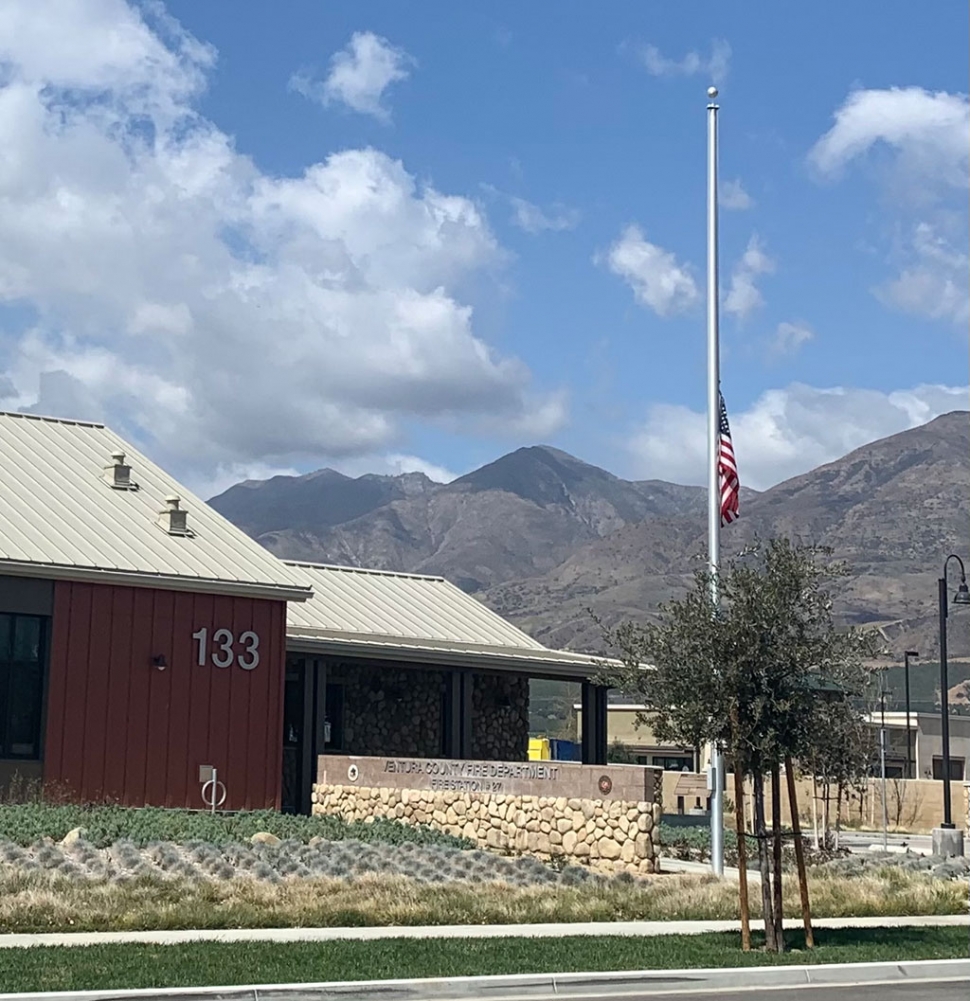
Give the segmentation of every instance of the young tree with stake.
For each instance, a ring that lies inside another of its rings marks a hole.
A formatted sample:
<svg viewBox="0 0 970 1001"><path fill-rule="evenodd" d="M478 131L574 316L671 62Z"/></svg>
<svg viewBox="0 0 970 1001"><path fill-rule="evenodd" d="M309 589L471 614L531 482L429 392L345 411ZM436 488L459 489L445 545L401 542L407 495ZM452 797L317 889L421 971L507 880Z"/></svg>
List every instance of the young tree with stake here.
<svg viewBox="0 0 970 1001"><path fill-rule="evenodd" d="M830 552L820 547L797 544L783 538L757 544L724 565L718 574L719 603L715 609L709 572L696 573L693 587L684 598L661 607L658 623L646 625L626 623L606 633L623 666L608 679L644 705L643 715L660 739L693 746L710 743L726 748L736 775L751 775L767 949L783 951L781 900L781 766L815 755L837 713L852 718L851 693L861 686L865 660L874 650L870 634L836 629L826 582L847 572L844 565L830 561ZM743 783L736 780L741 907L745 947L749 947ZM771 778L773 810L770 838L765 810L765 776ZM800 888L807 933L810 937L807 886L800 863Z"/></svg>

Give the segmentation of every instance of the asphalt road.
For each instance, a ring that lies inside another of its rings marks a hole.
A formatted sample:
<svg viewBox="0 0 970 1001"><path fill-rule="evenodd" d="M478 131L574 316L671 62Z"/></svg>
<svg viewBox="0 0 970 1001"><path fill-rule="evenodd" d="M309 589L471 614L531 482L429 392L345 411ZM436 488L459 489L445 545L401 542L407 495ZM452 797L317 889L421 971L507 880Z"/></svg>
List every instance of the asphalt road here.
<svg viewBox="0 0 970 1001"><path fill-rule="evenodd" d="M882 847L883 837L881 831L873 832L842 831L840 835L840 844L853 852L866 853L871 845ZM926 854L930 854L932 850L932 838L928 835L890 833L887 837L888 846L898 848L907 847L912 851Z"/></svg>

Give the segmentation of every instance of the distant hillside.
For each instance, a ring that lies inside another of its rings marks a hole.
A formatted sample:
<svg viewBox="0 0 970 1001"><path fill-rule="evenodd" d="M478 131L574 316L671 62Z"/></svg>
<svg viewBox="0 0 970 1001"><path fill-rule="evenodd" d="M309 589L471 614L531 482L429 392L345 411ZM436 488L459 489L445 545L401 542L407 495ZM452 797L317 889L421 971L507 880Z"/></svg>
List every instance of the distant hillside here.
<svg viewBox="0 0 970 1001"><path fill-rule="evenodd" d="M630 482L545 445L517 450L447 485L435 484L422 475L345 477L329 469L306 476L239 484L213 500L213 505L279 555L347 564L443 574L551 646L600 651L601 638L587 610L591 607L608 622L651 617L659 603L683 592L706 553L704 489L654 481ZM755 538L782 534L829 545L853 566L853 575L837 587L836 611L844 622L881 627L891 659L907 648L918 648L927 660L937 657L936 578L949 551L970 557L970 414L960 411L865 446L840 459L760 493L744 490L741 519L721 535L725 557ZM952 657L970 656L970 615L956 609L948 625Z"/></svg>
<svg viewBox="0 0 970 1001"><path fill-rule="evenodd" d="M350 479L330 470L295 478L279 477L260 483L239 484L210 501L213 506L280 556L370 567L442 574L471 593L510 579L547 573L586 543L644 519L703 508L704 490L656 481L631 483L549 446L522 448L444 486L417 475Z"/></svg>
<svg viewBox="0 0 970 1001"><path fill-rule="evenodd" d="M722 551L726 557L759 536L786 535L829 546L852 567L852 576L838 586L836 611L845 622L881 627L893 656L914 645L928 657L938 652L936 579L948 552L970 553L970 414L956 411L926 425L867 445L839 460L782 483L744 502L740 520L722 532ZM513 619L545 643L595 650L600 638L586 610L590 605L609 622L649 616L659 602L682 592L706 555L706 530L702 515L690 515L641 521L582 547L548 575L498 585L482 596L492 607ZM957 610L950 620L950 641L954 656L970 654L970 617Z"/></svg>

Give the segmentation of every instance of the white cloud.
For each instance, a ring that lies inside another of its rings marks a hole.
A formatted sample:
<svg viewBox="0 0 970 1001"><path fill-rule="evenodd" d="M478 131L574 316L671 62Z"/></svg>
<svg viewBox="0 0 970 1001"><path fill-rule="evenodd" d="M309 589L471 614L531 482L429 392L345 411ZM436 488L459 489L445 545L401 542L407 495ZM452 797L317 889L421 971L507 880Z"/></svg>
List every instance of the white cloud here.
<svg viewBox="0 0 970 1001"><path fill-rule="evenodd" d="M264 481L277 476L294 477L301 475L299 471L292 467L267 465L262 463L232 463L217 465L214 469L196 472L184 480L186 486L204 500L208 500L219 495L237 484L248 481Z"/></svg>
<svg viewBox="0 0 970 1001"><path fill-rule="evenodd" d="M806 343L814 338L814 333L809 326L803 323L793 323L785 321L778 324L774 337L771 342L771 348L774 353L782 355L793 355Z"/></svg>
<svg viewBox="0 0 970 1001"><path fill-rule="evenodd" d="M911 87L854 91L835 113L835 124L811 149L808 160L822 178L838 178L855 160L876 166L876 178L885 199L880 218L888 221L893 231L909 233L905 239L892 238L888 256L899 273L874 291L884 303L913 314L965 324L970 314L967 275L968 268L966 194L970 157L970 102L966 96ZM874 156L878 147L889 156Z"/></svg>
<svg viewBox="0 0 970 1001"><path fill-rule="evenodd" d="M689 309L699 298L697 286L688 265L679 263L673 253L647 241L638 225L629 225L606 254L606 262L612 272L625 280L633 290L637 301L662 317Z"/></svg>
<svg viewBox="0 0 970 1001"><path fill-rule="evenodd" d="M970 387L924 385L888 393L852 388L821 389L795 383L785 388L766 391L745 411L732 411L730 397L726 400L742 485L762 489L836 459L869 442L921 425L944 413L966 408ZM627 443L634 462L633 476L700 485L706 483L706 416L683 406L658 405L651 408L646 422Z"/></svg>
<svg viewBox="0 0 970 1001"><path fill-rule="evenodd" d="M905 312L935 319L950 319L963 326L970 320L970 284L967 277L970 272L970 258L966 252L959 250L930 224L923 222L917 224L905 255L907 260L899 276L876 289L877 296L883 301Z"/></svg>
<svg viewBox="0 0 970 1001"><path fill-rule="evenodd" d="M332 55L329 75L321 82L313 79L307 71L301 71L293 75L289 85L299 93L326 106L336 103L343 104L357 112L370 115L382 121L389 121L390 113L383 101L385 92L393 83L407 79L416 61L402 49L395 47L386 39L371 32L355 32L346 48Z"/></svg>
<svg viewBox="0 0 970 1001"><path fill-rule="evenodd" d="M755 310L765 303L757 284L758 277L775 271L775 263L766 253L757 235L752 235L744 253L732 272L731 282L724 304L725 311L737 316L740 320L744 320Z"/></svg>
<svg viewBox="0 0 970 1001"><path fill-rule="evenodd" d="M580 214L578 210L556 203L547 211L524 199L514 196L509 196L513 211L512 222L527 233L536 234L543 231L561 231L574 229L579 222Z"/></svg>
<svg viewBox="0 0 970 1001"><path fill-rule="evenodd" d="M866 154L876 145L883 144L895 150L901 161L899 165L908 173L961 189L966 187L967 166L970 155L967 138L970 127L970 104L966 96L942 92L932 93L918 87L860 90L852 93L835 113L835 124L815 145L809 155L810 162L823 174L835 176L852 161Z"/></svg>
<svg viewBox="0 0 970 1001"><path fill-rule="evenodd" d="M696 51L689 51L680 61L665 57L656 46L649 44L640 47L639 52L641 60L649 73L655 76L688 76L703 75L715 84L720 85L727 77L731 53L731 47L725 40L715 39L712 43L710 56L706 58Z"/></svg>
<svg viewBox="0 0 970 1001"><path fill-rule="evenodd" d="M725 209L741 211L751 209L755 204L754 200L744 188L739 178L721 183L718 204Z"/></svg>
<svg viewBox="0 0 970 1001"><path fill-rule="evenodd" d="M415 472L424 474L433 481L437 483L449 483L462 474L453 472L445 467L428 461L416 456L401 454L389 454L386 458L387 466L393 475Z"/></svg>
<svg viewBox="0 0 970 1001"><path fill-rule="evenodd" d="M334 469L346 476L355 478L368 474L397 476L401 474L415 472L423 473L436 483L448 483L460 475L442 466L412 455L393 453L386 453L328 459L322 459L322 468ZM276 466L257 463L244 463L222 464L213 469L205 471L185 479L186 485L202 498L209 499L218 495L236 484L247 481L264 481L277 476L296 477L306 475L305 471L291 466Z"/></svg>
<svg viewBox="0 0 970 1001"><path fill-rule="evenodd" d="M563 396L535 394L528 369L516 359L498 355L476 334L473 305L458 294L506 260L476 203L417 182L400 162L372 149L337 152L295 177L271 177L234 149L233 139L195 110L214 54L168 21L150 24L121 0L8 0L0 6L0 149L0 303L15 304L0 320L0 362L8 404L68 416L101 418L189 478L217 468L305 467L320 457L340 457L397 448L405 419L458 425L463 430L503 426L548 434L551 419L565 420Z"/></svg>

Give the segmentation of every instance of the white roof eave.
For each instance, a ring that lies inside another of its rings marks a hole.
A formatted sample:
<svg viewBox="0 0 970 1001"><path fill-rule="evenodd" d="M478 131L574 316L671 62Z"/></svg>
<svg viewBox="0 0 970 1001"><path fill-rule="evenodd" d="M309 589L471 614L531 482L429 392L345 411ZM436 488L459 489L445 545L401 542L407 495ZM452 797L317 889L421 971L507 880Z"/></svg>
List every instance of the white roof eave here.
<svg viewBox="0 0 970 1001"><path fill-rule="evenodd" d="M507 647L493 647L444 641L413 639L355 633L342 633L305 627L287 627L287 647L290 652L382 659L394 659L454 666L474 666L525 673L564 675L585 679L595 674L604 666L611 666L611 662L590 656L563 651Z"/></svg>
<svg viewBox="0 0 970 1001"><path fill-rule="evenodd" d="M136 586L169 590L189 590L202 593L234 595L285 601L307 601L312 595L312 589L301 585L286 585L166 574L35 562L19 562L0 559L0 575L4 575L52 580L65 580L125 586Z"/></svg>

